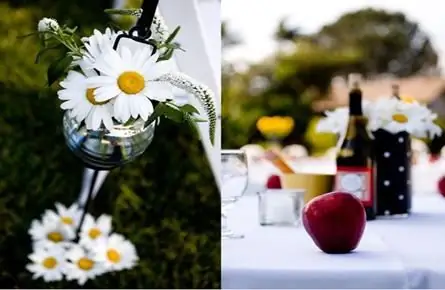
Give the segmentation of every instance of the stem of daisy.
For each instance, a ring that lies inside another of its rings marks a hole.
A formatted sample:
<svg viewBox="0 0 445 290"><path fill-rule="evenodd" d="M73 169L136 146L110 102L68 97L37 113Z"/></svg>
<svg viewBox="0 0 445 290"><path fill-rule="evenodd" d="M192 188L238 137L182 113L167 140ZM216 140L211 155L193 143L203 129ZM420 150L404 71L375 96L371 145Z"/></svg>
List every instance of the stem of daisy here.
<svg viewBox="0 0 445 290"><path fill-rule="evenodd" d="M80 233L85 217L88 211L90 205L93 198L94 189L99 172L99 170L94 169L93 171L92 178L86 201L84 205L79 206L83 207L82 214L76 234L76 242L78 242L79 241Z"/></svg>

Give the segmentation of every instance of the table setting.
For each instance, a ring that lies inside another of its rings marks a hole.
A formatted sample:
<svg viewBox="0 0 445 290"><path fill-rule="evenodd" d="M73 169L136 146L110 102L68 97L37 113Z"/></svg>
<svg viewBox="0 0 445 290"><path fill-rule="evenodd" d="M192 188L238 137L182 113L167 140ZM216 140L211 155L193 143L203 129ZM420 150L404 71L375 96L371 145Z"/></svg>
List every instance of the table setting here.
<svg viewBox="0 0 445 290"><path fill-rule="evenodd" d="M222 170L233 174L222 174L222 200L231 199L229 208L223 203L224 229L222 233L222 289L229 289L407 289L437 289L445 287L445 189L445 162L443 158L431 162L426 153L413 161L412 137L441 134L432 122L434 118L421 104L404 100L395 95L369 105L361 101L361 90L356 86L351 89L350 102L365 108L354 111L352 106L340 118L336 117L326 121L319 129L339 132L339 145L334 149L336 154L330 153L320 157L306 156L291 158L275 144L272 148L261 150L250 144L238 150L222 150ZM354 155L365 156L361 148L351 146L365 146L364 141L352 138L359 138L364 114L369 122L363 132L369 131L372 137L369 141L372 145L368 163L351 163L349 158ZM423 117L412 121L411 127L404 125L413 111L423 112ZM382 114L383 107L392 107L394 111ZM385 122L385 114L390 116Z"/></svg>

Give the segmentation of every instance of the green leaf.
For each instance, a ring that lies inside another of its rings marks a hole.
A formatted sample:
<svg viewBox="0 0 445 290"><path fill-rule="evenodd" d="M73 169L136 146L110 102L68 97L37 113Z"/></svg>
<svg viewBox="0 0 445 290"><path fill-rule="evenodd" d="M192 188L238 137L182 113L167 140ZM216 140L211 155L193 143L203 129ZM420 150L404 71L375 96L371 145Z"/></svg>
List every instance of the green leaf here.
<svg viewBox="0 0 445 290"><path fill-rule="evenodd" d="M17 39L22 39L27 37L37 35L41 33L39 32L31 32L33 33L29 33L24 35L17 36Z"/></svg>
<svg viewBox="0 0 445 290"><path fill-rule="evenodd" d="M77 31L78 27L77 26L73 28L71 28L67 27L66 30L68 32L71 34L73 34Z"/></svg>
<svg viewBox="0 0 445 290"><path fill-rule="evenodd" d="M180 123L184 121L184 113L180 110L169 105L165 105L163 110L164 114L165 117L175 122Z"/></svg>
<svg viewBox="0 0 445 290"><path fill-rule="evenodd" d="M185 104L185 105L179 107L182 111L190 114L199 114L198 108L197 110L193 105L189 104Z"/></svg>
<svg viewBox="0 0 445 290"><path fill-rule="evenodd" d="M173 49L167 49L167 50L163 55L158 58L158 62L161 61L163 61L171 59L173 55L174 51Z"/></svg>
<svg viewBox="0 0 445 290"><path fill-rule="evenodd" d="M48 86L50 86L62 76L66 71L72 62L72 57L68 55L67 55L62 58L50 64L48 68L47 73Z"/></svg>
<svg viewBox="0 0 445 290"><path fill-rule="evenodd" d="M57 45L49 47L46 47L40 50L36 56L35 60L35 64L39 63L40 57L47 52L51 50L53 50L64 47L63 44L57 44Z"/></svg>
<svg viewBox="0 0 445 290"><path fill-rule="evenodd" d="M158 119L158 117L162 116L164 111L165 105L166 104L160 103L158 104L157 104L154 110L154 111L149 117L146 122L145 121L146 126L150 124L156 120Z"/></svg>
<svg viewBox="0 0 445 290"><path fill-rule="evenodd" d="M104 12L111 15L124 15L137 16L142 13L142 9L137 9L131 8L129 9L105 9Z"/></svg>
<svg viewBox="0 0 445 290"><path fill-rule="evenodd" d="M209 122L208 121L207 119L196 118L192 118L193 121L197 123L205 122Z"/></svg>
<svg viewBox="0 0 445 290"><path fill-rule="evenodd" d="M181 28L179 25L168 37L165 42L165 43L169 43L173 41L179 32Z"/></svg>
<svg viewBox="0 0 445 290"><path fill-rule="evenodd" d="M196 136L200 137L199 130L197 124L192 119L188 118L187 121L188 126L189 126L192 131Z"/></svg>

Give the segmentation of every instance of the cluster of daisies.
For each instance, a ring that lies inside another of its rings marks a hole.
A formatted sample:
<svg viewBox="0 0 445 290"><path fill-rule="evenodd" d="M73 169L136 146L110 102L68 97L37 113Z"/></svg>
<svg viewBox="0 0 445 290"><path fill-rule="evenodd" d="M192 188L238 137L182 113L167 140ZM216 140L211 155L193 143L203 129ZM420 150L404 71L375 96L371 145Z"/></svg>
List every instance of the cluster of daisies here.
<svg viewBox="0 0 445 290"><path fill-rule="evenodd" d="M77 238L76 235L82 214L82 210L75 204L67 208L59 203L55 203L56 210L46 210L41 219L32 221L29 233L33 242L33 253L29 255L30 264L27 265L27 270L33 273L33 279L43 278L44 282L60 281L64 279L71 281L76 281L81 286L88 280L103 274L133 268L139 259L134 245L121 235L112 232L111 217L107 215L102 215L96 219L87 213Z"/></svg>
<svg viewBox="0 0 445 290"><path fill-rule="evenodd" d="M362 105L364 114L368 119L368 128L371 133L381 129L393 134L402 132L406 132L415 137L422 138L430 138L441 135L442 129L434 122L437 117L430 109L411 98L383 97L374 102L363 101ZM326 117L319 122L317 126L317 131L333 133L342 135L347 126L349 109L344 107L331 111L325 112Z"/></svg>
<svg viewBox="0 0 445 290"><path fill-rule="evenodd" d="M61 88L58 92L58 97L62 101L61 108L69 113L71 118L80 123L84 122L88 130L98 130L104 128L111 131L115 125L125 124L129 121L142 120L146 122L154 111L152 101L166 102L174 99L172 88L176 87L194 95L202 105L209 118L211 139L213 137L216 117L213 94L206 86L197 83L186 75L172 71L172 64L165 61L162 54L164 47L156 50L153 46L131 40L127 38L120 38L117 48L113 47L118 36L126 32L120 31L116 32L108 28L103 33L97 30L90 36L81 39L82 44L80 48L74 47L72 55L73 59L72 63L65 79L59 83ZM46 37L60 38L65 34L55 19L43 18L38 25L38 31ZM165 28L161 29L154 28L154 37L165 37Z"/></svg>

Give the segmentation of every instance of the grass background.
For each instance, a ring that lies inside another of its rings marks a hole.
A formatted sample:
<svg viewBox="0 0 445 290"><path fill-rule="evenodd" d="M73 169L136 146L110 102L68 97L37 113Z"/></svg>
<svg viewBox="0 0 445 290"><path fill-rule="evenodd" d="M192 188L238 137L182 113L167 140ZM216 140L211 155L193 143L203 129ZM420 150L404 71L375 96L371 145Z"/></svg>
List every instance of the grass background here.
<svg viewBox="0 0 445 290"><path fill-rule="evenodd" d="M52 208L56 200L68 205L76 200L80 189L83 166L65 145L61 129L62 115L54 89L45 89L45 69L49 62L34 65L34 57L38 49L37 40L33 38L16 39L20 36L36 30L37 21L43 17L52 17L71 26L79 25L82 32L90 33L93 27L104 28L110 20L102 11L112 6L110 1L70 0L10 0L0 2L0 118L0 284L2 288L79 288L76 284L66 283L46 284L39 280L33 280L25 268L31 245L27 231L32 220L39 217L45 209ZM220 217L219 194L201 144L187 127L163 120L154 140L145 154L134 162L112 172L108 177L94 204L93 212L112 214L114 230L124 235L136 245L141 261L133 270L102 276L84 285L85 288L220 288Z"/></svg>

